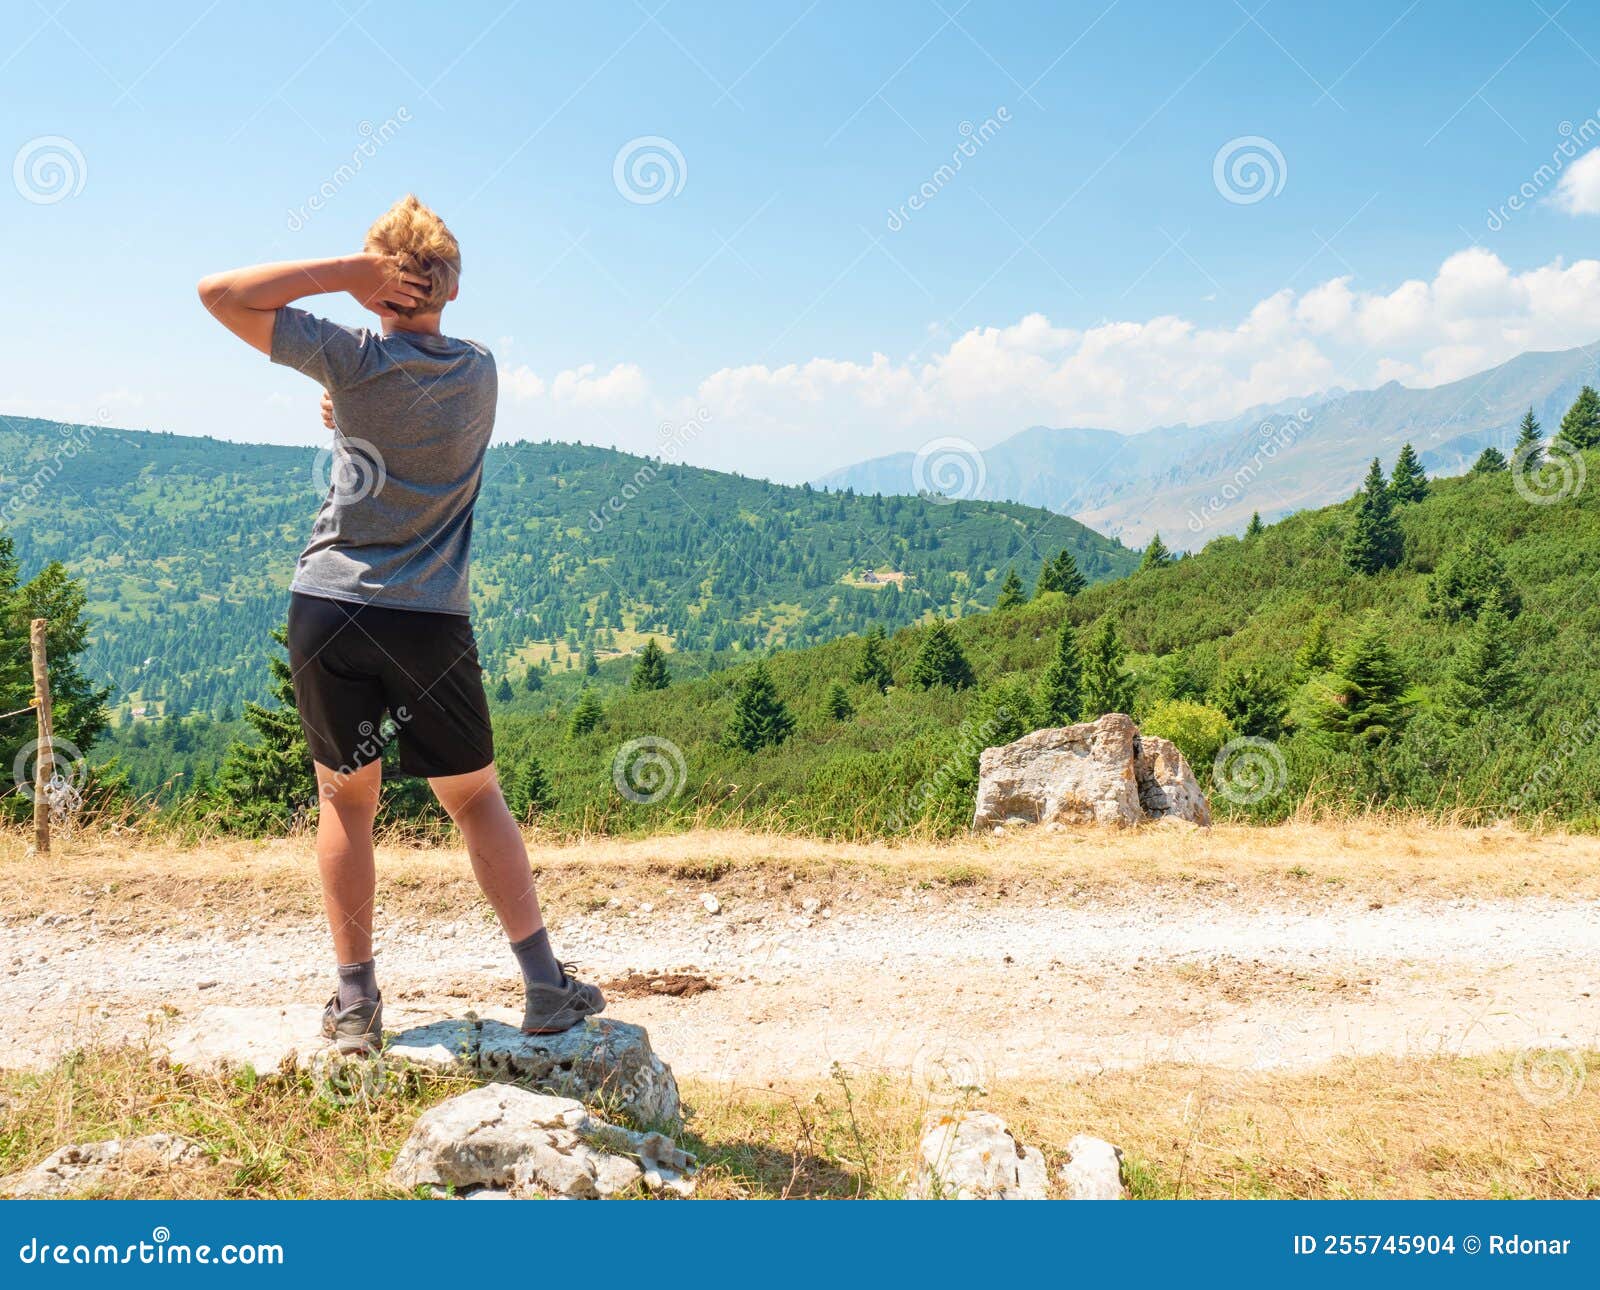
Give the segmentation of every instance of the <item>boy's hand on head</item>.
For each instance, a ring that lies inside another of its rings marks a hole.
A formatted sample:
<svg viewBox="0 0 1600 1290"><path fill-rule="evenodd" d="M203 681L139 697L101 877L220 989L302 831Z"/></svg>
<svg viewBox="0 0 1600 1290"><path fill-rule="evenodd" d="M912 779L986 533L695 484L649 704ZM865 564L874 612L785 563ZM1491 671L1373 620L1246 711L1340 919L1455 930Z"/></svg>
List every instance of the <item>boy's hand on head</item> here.
<svg viewBox="0 0 1600 1290"><path fill-rule="evenodd" d="M383 317L393 315L397 309L409 309L425 303L432 283L427 276L406 270L400 256L375 252L365 252L353 257L353 279L346 289L363 307Z"/></svg>
<svg viewBox="0 0 1600 1290"><path fill-rule="evenodd" d="M320 407L322 420L325 427L331 430L336 429L333 406L330 392L324 391L321 396Z"/></svg>

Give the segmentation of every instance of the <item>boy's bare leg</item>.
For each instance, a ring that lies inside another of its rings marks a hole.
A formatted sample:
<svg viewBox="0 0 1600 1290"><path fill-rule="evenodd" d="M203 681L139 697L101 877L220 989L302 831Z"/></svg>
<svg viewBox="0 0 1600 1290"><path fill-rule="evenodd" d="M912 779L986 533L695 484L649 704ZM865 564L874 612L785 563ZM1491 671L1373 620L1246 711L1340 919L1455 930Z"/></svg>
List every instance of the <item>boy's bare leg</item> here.
<svg viewBox="0 0 1600 1290"><path fill-rule="evenodd" d="M462 775L430 779L430 786L463 835L477 881L495 911L508 938L516 944L543 930L544 924L523 837L503 797L494 764L477 771Z"/></svg>
<svg viewBox="0 0 1600 1290"><path fill-rule="evenodd" d="M364 964L372 958L372 921L375 887L375 870L372 833L381 787L381 765L376 762L352 773L342 773L316 763L320 805L317 826L316 849L325 909L339 965Z"/></svg>

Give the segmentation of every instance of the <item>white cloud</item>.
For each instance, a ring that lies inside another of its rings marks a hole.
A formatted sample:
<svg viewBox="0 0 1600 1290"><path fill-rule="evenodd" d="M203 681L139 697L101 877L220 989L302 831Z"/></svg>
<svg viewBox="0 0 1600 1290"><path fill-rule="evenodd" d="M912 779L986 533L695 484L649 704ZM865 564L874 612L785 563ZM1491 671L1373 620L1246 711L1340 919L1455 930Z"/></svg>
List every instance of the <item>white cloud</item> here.
<svg viewBox="0 0 1600 1290"><path fill-rule="evenodd" d="M1600 215L1600 148L1595 148L1581 157L1563 172L1552 199L1558 208L1574 215Z"/></svg>
<svg viewBox="0 0 1600 1290"><path fill-rule="evenodd" d="M861 360L819 356L797 364L727 366L668 392L654 393L639 367L622 363L603 374L589 364L545 380L522 365L501 378L513 398L506 433L578 438L640 452L658 451L658 425L706 413L684 459L700 464L787 479L807 478L870 456L917 448L937 436L956 435L986 446L1033 424L1099 427L1129 432L1178 421L1201 422L1334 386L1360 389L1393 380L1422 387L1456 380L1528 350L1567 348L1600 339L1600 260L1558 261L1517 274L1487 249L1472 248L1448 257L1430 280L1412 279L1385 290L1360 290L1351 277L1335 277L1299 293L1285 288L1259 301L1231 324L1205 326L1174 315L1070 328L1035 312L1008 325L976 327L917 357L898 359L877 352Z"/></svg>

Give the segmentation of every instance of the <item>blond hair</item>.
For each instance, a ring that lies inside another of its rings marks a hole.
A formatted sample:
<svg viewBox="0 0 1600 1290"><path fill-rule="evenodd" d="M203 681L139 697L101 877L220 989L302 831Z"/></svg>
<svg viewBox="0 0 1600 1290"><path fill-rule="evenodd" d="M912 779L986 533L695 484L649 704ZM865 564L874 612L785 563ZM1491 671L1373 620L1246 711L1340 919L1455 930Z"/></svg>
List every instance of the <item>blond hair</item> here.
<svg viewBox="0 0 1600 1290"><path fill-rule="evenodd" d="M420 305L394 311L404 317L437 312L451 299L458 285L461 266L460 245L442 219L414 195L408 194L371 225L366 235L364 246L365 251L399 255L406 270L429 276L431 285L426 301Z"/></svg>

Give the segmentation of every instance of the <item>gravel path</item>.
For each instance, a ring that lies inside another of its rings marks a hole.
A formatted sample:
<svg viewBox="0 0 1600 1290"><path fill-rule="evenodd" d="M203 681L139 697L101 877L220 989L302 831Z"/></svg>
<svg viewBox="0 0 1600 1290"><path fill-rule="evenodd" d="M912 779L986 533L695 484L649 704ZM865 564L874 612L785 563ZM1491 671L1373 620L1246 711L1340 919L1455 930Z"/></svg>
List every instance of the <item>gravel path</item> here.
<svg viewBox="0 0 1600 1290"><path fill-rule="evenodd" d="M556 922L557 949L598 980L690 969L718 987L689 999L649 995L614 999L610 1015L643 1023L679 1074L745 1082L825 1076L832 1067L912 1072L928 1081L1064 1074L1178 1059L1241 1069L1310 1065L1342 1054L1466 1052L1600 1043L1600 902L1547 899L1365 902L1207 898L1172 888L1114 902L1042 905L937 893L802 907L739 899L713 913L688 898L668 909L618 908ZM329 981L325 931L315 924L203 926L197 916L159 931L121 935L83 916L0 926L0 1066L37 1065L75 1045L149 1033L151 1014L189 1018L210 1004L321 1004ZM393 1024L467 1011L514 1018L516 1002L508 955L495 927L476 918L437 925L404 918L385 927L377 952Z"/></svg>

